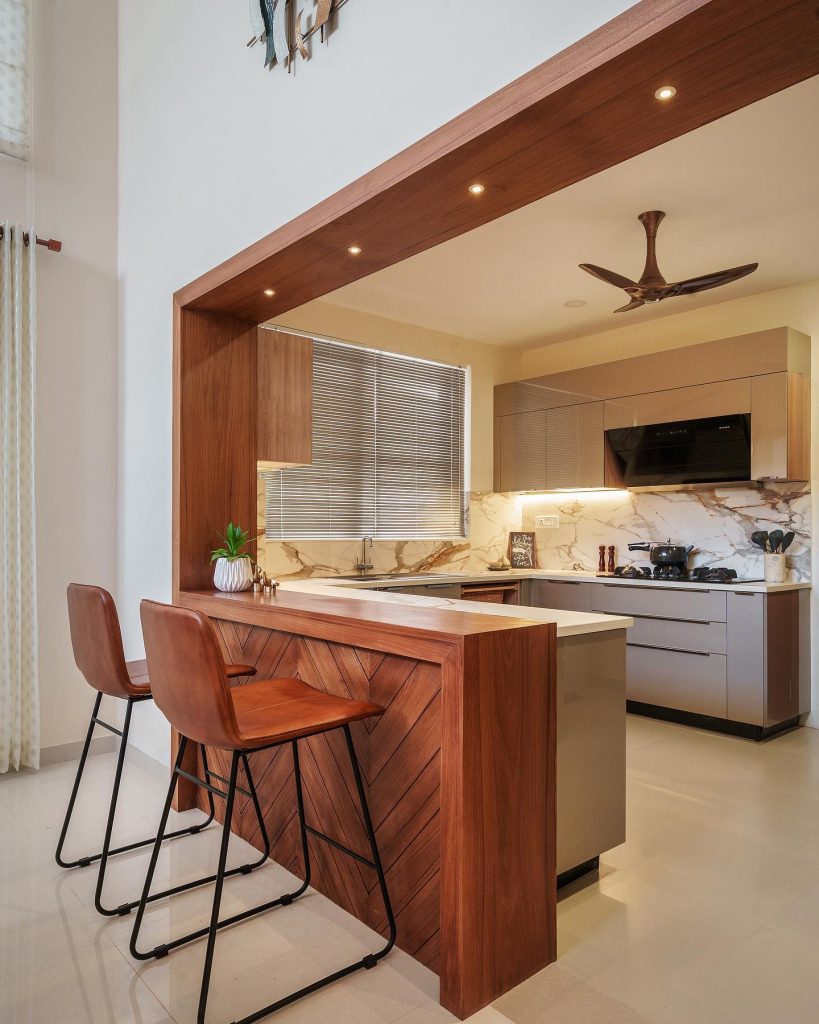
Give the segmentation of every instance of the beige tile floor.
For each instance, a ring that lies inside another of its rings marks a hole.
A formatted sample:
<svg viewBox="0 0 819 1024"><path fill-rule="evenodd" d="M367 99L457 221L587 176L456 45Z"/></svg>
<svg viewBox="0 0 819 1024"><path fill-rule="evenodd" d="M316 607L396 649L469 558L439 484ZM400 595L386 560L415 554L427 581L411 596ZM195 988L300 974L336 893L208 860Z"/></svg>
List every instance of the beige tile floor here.
<svg viewBox="0 0 819 1024"><path fill-rule="evenodd" d="M630 718L628 754L628 843L604 856L600 876L565 893L559 906L559 961L472 1018L473 1024L758 1024L811 1024L819 1018L819 731L800 730L761 745L644 719ZM92 909L94 870L60 871L53 862L53 849L75 766L68 764L0 779L0 1023L10 1024L193 1024L204 949L198 943L148 965L134 962L127 953L130 919L102 920ZM207 1019L224 1024L378 944L366 928L319 895L311 894L283 912L274 912L220 934ZM281 1024L444 1024L454 1019L436 1004L437 978L398 951L374 971L358 974L278 1014ZM136 755L128 761L119 839L138 838L156 818L165 782L164 769ZM101 814L113 770L112 754L90 759L86 787L77 816L76 843L99 846ZM164 847L157 882L191 878L214 862L219 831L211 831ZM146 917L147 941L205 923L209 895L204 889L156 906ZM247 907L289 884L287 873L274 864L226 883L224 913ZM140 851L111 861L109 899L114 904L137 893L147 856ZM231 849L236 862L249 851L238 839Z"/></svg>

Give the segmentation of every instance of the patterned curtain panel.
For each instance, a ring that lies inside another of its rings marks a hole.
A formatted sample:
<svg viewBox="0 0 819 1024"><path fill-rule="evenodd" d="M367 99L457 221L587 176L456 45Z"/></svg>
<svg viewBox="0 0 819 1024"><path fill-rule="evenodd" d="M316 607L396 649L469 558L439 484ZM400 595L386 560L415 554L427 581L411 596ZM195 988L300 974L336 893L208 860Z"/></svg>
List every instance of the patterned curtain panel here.
<svg viewBox="0 0 819 1024"><path fill-rule="evenodd" d="M3 541L0 563L0 773L23 766L39 768L39 700L38 696L34 470L35 462L34 414L35 398L35 246L25 247L22 227L5 224L0 249L0 531Z"/></svg>

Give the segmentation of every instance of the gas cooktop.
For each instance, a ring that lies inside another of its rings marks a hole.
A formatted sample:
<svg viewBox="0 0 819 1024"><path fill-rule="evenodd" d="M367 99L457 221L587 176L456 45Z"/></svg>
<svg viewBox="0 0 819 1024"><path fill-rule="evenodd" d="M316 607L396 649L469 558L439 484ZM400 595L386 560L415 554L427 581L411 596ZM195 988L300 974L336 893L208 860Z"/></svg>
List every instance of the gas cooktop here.
<svg viewBox="0 0 819 1024"><path fill-rule="evenodd" d="M617 566L613 572L616 578L648 582L653 581L691 583L704 583L737 584L760 581L756 580L739 579L737 572L733 569L721 566L699 566L690 570L680 565L649 566L639 565Z"/></svg>

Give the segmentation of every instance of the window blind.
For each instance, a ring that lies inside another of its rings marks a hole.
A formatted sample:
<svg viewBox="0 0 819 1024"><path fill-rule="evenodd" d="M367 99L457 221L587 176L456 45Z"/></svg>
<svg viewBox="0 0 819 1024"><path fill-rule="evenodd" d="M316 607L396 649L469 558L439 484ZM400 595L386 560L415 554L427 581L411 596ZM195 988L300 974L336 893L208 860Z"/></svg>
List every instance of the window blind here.
<svg viewBox="0 0 819 1024"><path fill-rule="evenodd" d="M29 0L0 0L0 153L22 159L29 159L29 33L30 29Z"/></svg>
<svg viewBox="0 0 819 1024"><path fill-rule="evenodd" d="M465 414L469 371L461 368L315 338L313 344L313 464L265 473L267 539L444 539L465 536Z"/></svg>

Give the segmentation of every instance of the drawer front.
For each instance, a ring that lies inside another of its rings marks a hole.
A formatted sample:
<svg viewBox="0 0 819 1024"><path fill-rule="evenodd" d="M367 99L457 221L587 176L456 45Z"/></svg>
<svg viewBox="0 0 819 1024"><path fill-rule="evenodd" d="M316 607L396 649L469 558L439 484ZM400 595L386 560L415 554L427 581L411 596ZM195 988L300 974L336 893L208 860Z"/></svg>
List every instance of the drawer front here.
<svg viewBox="0 0 819 1024"><path fill-rule="evenodd" d="M598 583L594 584L593 611L704 622L715 621L726 622L726 592L693 587L667 588L654 587L650 585L630 585Z"/></svg>
<svg viewBox="0 0 819 1024"><path fill-rule="evenodd" d="M534 607L586 612L592 612L592 589L596 584L574 581L554 581L532 580L531 602Z"/></svg>
<svg viewBox="0 0 819 1024"><path fill-rule="evenodd" d="M726 624L722 622L706 622L649 618L634 616L634 626L629 630L628 637L629 642L650 646L685 651L701 652L726 655Z"/></svg>
<svg viewBox="0 0 819 1024"><path fill-rule="evenodd" d="M627 698L633 700L703 715L725 718L727 711L726 688L726 659L725 655L686 653L636 646L630 643L627 647Z"/></svg>
<svg viewBox="0 0 819 1024"><path fill-rule="evenodd" d="M419 585L414 588L414 592L419 596L434 597L450 599L460 599L461 595L461 585L458 583L442 583L438 584L433 584Z"/></svg>

